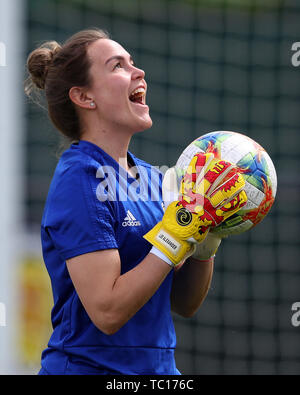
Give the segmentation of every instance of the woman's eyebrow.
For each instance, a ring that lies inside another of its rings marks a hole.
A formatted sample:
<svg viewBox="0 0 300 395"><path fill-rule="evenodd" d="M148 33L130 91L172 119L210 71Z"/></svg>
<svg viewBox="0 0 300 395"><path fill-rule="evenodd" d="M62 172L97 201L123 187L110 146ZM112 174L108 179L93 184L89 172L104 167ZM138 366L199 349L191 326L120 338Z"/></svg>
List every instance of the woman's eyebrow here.
<svg viewBox="0 0 300 395"><path fill-rule="evenodd" d="M116 55L114 56L113 56L106 60L105 65L109 63L112 60L116 60L114 59L120 60L124 60L125 58L124 56ZM129 58L131 63L132 62L133 64L133 59L131 56Z"/></svg>

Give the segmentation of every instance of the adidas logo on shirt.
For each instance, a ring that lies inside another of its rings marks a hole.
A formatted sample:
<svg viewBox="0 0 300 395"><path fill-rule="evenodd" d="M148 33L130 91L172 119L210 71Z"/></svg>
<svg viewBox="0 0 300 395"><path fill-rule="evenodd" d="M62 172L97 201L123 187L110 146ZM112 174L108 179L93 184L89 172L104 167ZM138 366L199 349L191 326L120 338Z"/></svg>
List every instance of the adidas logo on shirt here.
<svg viewBox="0 0 300 395"><path fill-rule="evenodd" d="M127 215L124 219L122 223L123 228L124 227L129 226L139 226L141 225L140 221L137 221L136 219L130 211L130 210L127 211Z"/></svg>

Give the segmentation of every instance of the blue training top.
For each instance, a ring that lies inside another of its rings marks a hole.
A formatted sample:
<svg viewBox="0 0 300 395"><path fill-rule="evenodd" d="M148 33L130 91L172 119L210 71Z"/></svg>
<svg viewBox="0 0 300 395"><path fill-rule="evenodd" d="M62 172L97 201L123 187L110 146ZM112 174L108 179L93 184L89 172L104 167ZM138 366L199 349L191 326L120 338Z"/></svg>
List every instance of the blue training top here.
<svg viewBox="0 0 300 395"><path fill-rule="evenodd" d="M50 188L42 220L41 235L44 261L51 279L54 303L51 315L53 330L47 349L42 352L42 368L51 374L179 374L175 365L174 352L176 338L171 314L170 299L173 272L172 270L154 295L119 331L112 335L106 335L93 324L80 301L69 275L66 264L66 260L79 255L99 250L115 248L119 250L122 274L133 268L143 260L152 247L142 236L160 221L163 214L161 192L162 175L156 168L128 153L138 170L139 179L133 178L111 157L96 145L86 141L79 141L64 152L57 166Z"/></svg>

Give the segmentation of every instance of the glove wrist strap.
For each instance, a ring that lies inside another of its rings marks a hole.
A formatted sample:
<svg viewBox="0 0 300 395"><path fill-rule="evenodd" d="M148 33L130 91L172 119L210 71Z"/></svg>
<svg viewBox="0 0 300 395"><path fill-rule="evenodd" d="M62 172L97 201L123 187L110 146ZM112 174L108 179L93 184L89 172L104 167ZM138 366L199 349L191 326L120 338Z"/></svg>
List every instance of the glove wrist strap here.
<svg viewBox="0 0 300 395"><path fill-rule="evenodd" d="M174 235L163 227L162 222L160 222L152 229L146 234L143 237L159 250L175 265L179 264L183 259L186 259L186 254L190 252L194 252L194 248L190 243L185 240L181 240Z"/></svg>
<svg viewBox="0 0 300 395"><path fill-rule="evenodd" d="M165 262L172 267L176 266L174 264L167 256L154 246L153 246L150 251L149 253L151 253L155 255L161 259Z"/></svg>

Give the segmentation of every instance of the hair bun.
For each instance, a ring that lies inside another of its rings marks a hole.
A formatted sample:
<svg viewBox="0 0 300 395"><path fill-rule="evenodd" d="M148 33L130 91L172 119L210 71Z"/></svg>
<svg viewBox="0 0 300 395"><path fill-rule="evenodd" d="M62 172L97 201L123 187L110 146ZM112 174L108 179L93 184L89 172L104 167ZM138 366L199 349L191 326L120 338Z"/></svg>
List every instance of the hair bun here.
<svg viewBox="0 0 300 395"><path fill-rule="evenodd" d="M40 89L44 89L49 67L55 55L60 51L61 47L56 41L49 41L33 51L29 56L27 60L27 67L29 72L31 76L31 80L36 87Z"/></svg>

